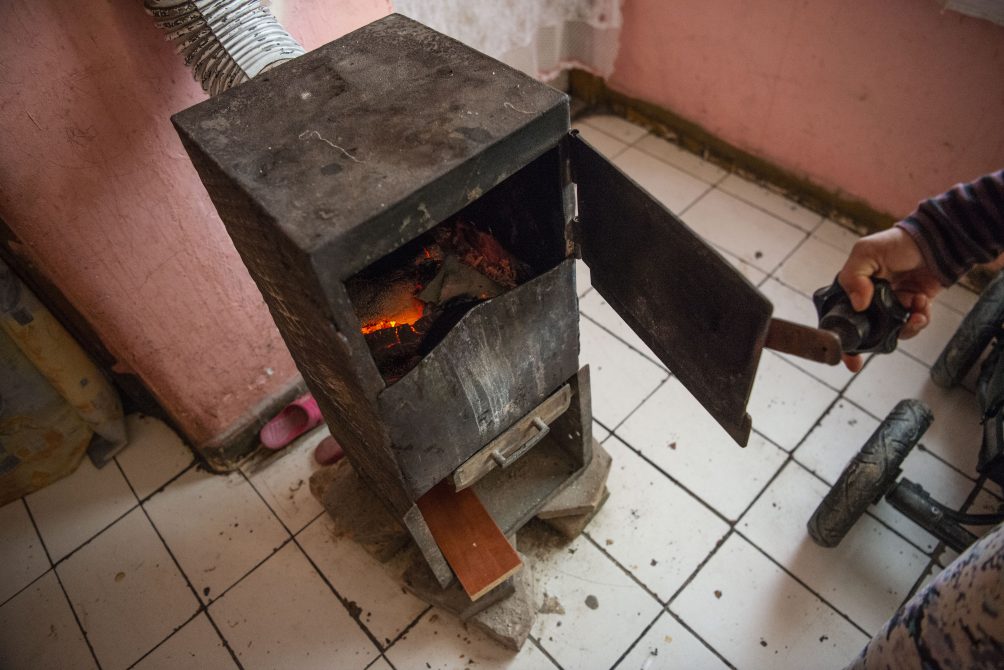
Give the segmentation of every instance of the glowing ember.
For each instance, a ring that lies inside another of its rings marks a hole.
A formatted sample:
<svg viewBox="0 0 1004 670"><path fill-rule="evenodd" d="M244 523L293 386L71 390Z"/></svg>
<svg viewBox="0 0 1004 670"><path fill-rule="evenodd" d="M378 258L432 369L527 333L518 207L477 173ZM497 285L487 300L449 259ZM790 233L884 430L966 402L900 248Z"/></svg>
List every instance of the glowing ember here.
<svg viewBox="0 0 1004 670"><path fill-rule="evenodd" d="M395 328L402 325L412 325L422 317L424 312L424 303L417 299L413 299L412 305L408 308L388 318L365 324L361 328L362 334L368 334L388 328Z"/></svg>

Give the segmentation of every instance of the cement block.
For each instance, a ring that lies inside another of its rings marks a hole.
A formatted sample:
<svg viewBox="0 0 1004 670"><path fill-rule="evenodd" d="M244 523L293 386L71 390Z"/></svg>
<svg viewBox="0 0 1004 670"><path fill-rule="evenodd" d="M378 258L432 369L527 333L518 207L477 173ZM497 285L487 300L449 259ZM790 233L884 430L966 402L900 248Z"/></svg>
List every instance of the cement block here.
<svg viewBox="0 0 1004 670"><path fill-rule="evenodd" d="M387 509L378 497L361 480L347 459L343 459L333 465L317 471L310 477L310 490L324 507L334 523L335 535L350 537L380 562L386 562L406 546L411 541L411 535Z"/></svg>
<svg viewBox="0 0 1004 670"><path fill-rule="evenodd" d="M511 596L473 616L468 623L483 632L502 645L514 651L519 651L525 642L534 623L537 611L534 601L534 583L531 563L527 556L519 554L524 566L522 570L511 578L514 583L515 592Z"/></svg>
<svg viewBox="0 0 1004 670"><path fill-rule="evenodd" d="M599 507L604 496L606 483L611 466L611 456L599 443L594 443L592 460L583 473L572 483L539 510L537 516L541 519L575 516L594 513Z"/></svg>
<svg viewBox="0 0 1004 670"><path fill-rule="evenodd" d="M604 486L598 505L591 511L587 513L573 516L567 516L544 519L542 521L557 531L568 540L572 540L580 535L588 524L598 512L609 496L609 490Z"/></svg>
<svg viewBox="0 0 1004 670"><path fill-rule="evenodd" d="M423 557L418 556L409 566L402 576L405 589L420 599L455 615L462 621L466 621L482 611L515 593L514 575L500 584L477 600L471 600L458 581L454 580L452 584L446 588L442 588Z"/></svg>

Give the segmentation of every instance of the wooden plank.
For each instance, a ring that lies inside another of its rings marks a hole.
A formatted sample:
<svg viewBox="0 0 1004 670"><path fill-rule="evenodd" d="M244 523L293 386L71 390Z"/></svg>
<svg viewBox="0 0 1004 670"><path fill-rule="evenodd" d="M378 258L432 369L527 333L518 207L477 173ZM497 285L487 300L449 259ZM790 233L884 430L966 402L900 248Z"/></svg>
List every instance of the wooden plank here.
<svg viewBox="0 0 1004 670"><path fill-rule="evenodd" d="M520 569L521 563L518 555L473 491L469 488L456 492L448 479L444 479L420 498L416 503L436 542L465 591L475 601Z"/></svg>

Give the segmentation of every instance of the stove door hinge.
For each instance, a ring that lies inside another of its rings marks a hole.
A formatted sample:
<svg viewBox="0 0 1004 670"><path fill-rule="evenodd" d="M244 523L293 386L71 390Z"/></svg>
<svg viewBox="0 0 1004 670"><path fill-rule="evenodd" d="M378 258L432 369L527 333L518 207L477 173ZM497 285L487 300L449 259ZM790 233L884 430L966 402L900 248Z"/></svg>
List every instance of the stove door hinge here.
<svg viewBox="0 0 1004 670"><path fill-rule="evenodd" d="M561 178L563 209L565 225L566 256L582 259L581 240L581 228L579 212L578 185L575 181L575 172L573 164L573 153L571 145L578 135L578 130L573 129L568 134L559 144L559 159L561 167Z"/></svg>
<svg viewBox="0 0 1004 670"><path fill-rule="evenodd" d="M578 188L576 182L568 181L563 188L563 202L565 218L566 238L568 242L568 253L578 259L582 258L580 239L581 235L579 213Z"/></svg>

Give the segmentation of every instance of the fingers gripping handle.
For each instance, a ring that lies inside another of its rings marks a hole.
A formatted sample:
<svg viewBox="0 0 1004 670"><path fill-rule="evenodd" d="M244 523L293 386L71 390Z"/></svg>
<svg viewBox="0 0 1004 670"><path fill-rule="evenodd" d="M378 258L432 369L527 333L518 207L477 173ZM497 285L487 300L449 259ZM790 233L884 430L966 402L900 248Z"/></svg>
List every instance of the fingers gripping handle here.
<svg viewBox="0 0 1004 670"><path fill-rule="evenodd" d="M814 293L813 299L819 318L819 328L833 332L839 337L843 351L848 354L855 354L875 352L890 353L896 349L899 334L909 317L909 313L896 298L889 282L883 279L873 279L874 291L871 303L863 312L856 312L851 304L849 296L836 280L828 287L821 288Z"/></svg>

